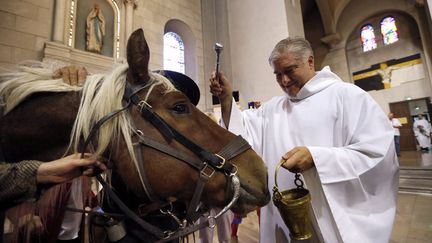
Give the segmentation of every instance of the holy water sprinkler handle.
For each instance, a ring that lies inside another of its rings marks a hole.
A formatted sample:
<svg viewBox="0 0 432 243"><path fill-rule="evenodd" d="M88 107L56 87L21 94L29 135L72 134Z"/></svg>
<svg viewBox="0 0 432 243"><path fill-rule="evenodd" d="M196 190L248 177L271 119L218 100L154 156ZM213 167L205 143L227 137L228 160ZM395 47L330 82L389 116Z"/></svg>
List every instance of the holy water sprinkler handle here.
<svg viewBox="0 0 432 243"><path fill-rule="evenodd" d="M221 53L223 49L223 45L219 43L215 43L214 50L215 48L216 54L216 75L220 74L219 73L219 67L220 53Z"/></svg>

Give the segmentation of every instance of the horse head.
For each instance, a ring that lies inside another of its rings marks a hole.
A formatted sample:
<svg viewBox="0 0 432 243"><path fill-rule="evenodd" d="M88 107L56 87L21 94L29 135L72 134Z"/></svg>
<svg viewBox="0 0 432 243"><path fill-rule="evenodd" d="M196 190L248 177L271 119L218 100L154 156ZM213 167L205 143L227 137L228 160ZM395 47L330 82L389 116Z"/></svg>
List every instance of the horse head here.
<svg viewBox="0 0 432 243"><path fill-rule="evenodd" d="M154 113L170 127L200 147L215 154L236 137L236 136L218 125L206 115L194 106L185 94L173 88L168 80L157 74L149 73L148 68L150 53L142 29L134 32L129 39L127 47L127 57L129 68L127 72L127 83L136 89L142 88L136 93L142 102L146 102ZM153 147L142 145L136 157L142 157L143 172L149 188L156 198L166 200L169 198L189 205L200 177L200 171L174 156L162 153ZM261 158L250 148L226 162L236 166L237 172L240 179L241 189L240 197L237 204L231 209L238 213L246 213L266 204L269 199L266 168ZM184 154L202 163L205 163L189 148L177 140L164 133L164 128L157 128L154 123L143 117L142 111L136 106L132 106L129 110L130 118L134 128L145 136ZM225 173L214 169L214 173L205 184L200 201L209 207L223 207L230 201L233 192L230 188L230 181ZM128 188L133 194L148 198L136 165L122 162L117 164L117 171L123 180L127 182ZM126 150L116 150L117 154L113 158L119 161L133 161L131 153ZM134 143L138 143L139 136L135 136Z"/></svg>

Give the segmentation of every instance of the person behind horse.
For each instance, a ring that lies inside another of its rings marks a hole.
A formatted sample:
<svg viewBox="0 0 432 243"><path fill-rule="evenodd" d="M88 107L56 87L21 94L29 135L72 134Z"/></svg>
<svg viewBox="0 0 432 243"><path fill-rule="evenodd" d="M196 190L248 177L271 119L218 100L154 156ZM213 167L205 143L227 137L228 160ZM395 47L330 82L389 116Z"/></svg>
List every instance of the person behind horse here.
<svg viewBox="0 0 432 243"><path fill-rule="evenodd" d="M428 152L430 148L431 144L430 140L431 128L430 123L426 120L424 118L422 114L418 115L418 119L414 121L413 128L414 133L417 140L420 146L422 152Z"/></svg>
<svg viewBox="0 0 432 243"><path fill-rule="evenodd" d="M389 242L396 210L396 205L398 174L398 164L393 144L393 130L386 116L377 104L366 92L351 84L344 82L326 66L317 73L314 68L314 56L311 46L303 37L285 38L277 43L270 55L269 62L273 69L278 83L285 95L272 98L257 109L252 109L241 112L232 99L232 87L224 75L213 73L210 79L210 92L220 98L223 125L233 132L244 136L266 163L270 172L274 172L279 161L284 160L283 167L292 172L301 172L312 199L312 225L314 230L312 242L369 242L380 243ZM260 235L261 242L289 242L289 231L273 203L262 208ZM279 188L290 189L294 187L294 174L280 172L278 184ZM269 189L275 184L270 179Z"/></svg>
<svg viewBox="0 0 432 243"><path fill-rule="evenodd" d="M91 156L91 154L86 154L86 158L80 158L78 154L74 154L49 162L44 162L32 160L28 160L15 163L6 163L0 153L0 208L3 209L14 206L25 201L37 199L40 195L41 191L40 189L44 188L68 181L81 175L92 176L94 171L94 167L98 167L102 171L106 170L106 166L98 159ZM85 68L73 65L69 65L58 69L53 73L53 78L56 79L62 78L65 83L76 86L82 86L86 80L87 72ZM3 114L3 106L0 106L0 115Z"/></svg>
<svg viewBox="0 0 432 243"><path fill-rule="evenodd" d="M77 178L83 175L88 176L94 176L95 173L104 172L107 168L103 162L98 158L86 153L84 158L80 158L80 154L74 154L49 162L44 162L33 160L27 160L16 163L7 163L0 152L0 208L2 212L1 219L5 210L24 202L38 200L44 191L54 185L63 183ZM53 74L53 79L58 79L62 78L65 83L75 86L82 86L86 80L87 72L85 68L72 65L57 69ZM35 228L44 229L38 216L22 218L35 226ZM0 114L3 115L3 106L0 106Z"/></svg>
<svg viewBox="0 0 432 243"><path fill-rule="evenodd" d="M397 156L400 156L400 132L399 128L403 127L402 126L402 125L399 120L400 119L394 118L394 114L390 112L388 115L388 117L392 126L394 129L394 142Z"/></svg>

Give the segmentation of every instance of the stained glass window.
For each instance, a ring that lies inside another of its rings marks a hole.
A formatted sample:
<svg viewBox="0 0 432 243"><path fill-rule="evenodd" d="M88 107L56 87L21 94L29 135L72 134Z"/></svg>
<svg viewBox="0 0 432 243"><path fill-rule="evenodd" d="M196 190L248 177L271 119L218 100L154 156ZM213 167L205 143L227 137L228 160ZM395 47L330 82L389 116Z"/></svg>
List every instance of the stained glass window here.
<svg viewBox="0 0 432 243"><path fill-rule="evenodd" d="M363 52L366 52L377 48L377 45L374 32L373 26L369 24L365 25L361 28L361 40L362 42Z"/></svg>
<svg viewBox="0 0 432 243"><path fill-rule="evenodd" d="M399 40L398 35L395 19L392 17L391 16L383 18L380 24L381 26L381 33L383 37L383 41L385 45L391 44L396 42Z"/></svg>
<svg viewBox="0 0 432 243"><path fill-rule="evenodd" d="M164 69L166 70L170 70L179 72L184 74L185 72L184 55L184 44L180 36L177 34L173 32L167 32L164 36Z"/></svg>

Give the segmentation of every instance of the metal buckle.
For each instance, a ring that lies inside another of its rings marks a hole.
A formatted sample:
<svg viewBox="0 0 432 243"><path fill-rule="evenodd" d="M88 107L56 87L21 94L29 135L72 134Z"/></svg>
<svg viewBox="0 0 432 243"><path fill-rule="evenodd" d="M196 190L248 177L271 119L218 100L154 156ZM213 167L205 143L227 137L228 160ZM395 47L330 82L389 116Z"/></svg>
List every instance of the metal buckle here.
<svg viewBox="0 0 432 243"><path fill-rule="evenodd" d="M225 165L226 161L227 160L218 154L216 154L214 155L218 157L223 160L222 161L220 164L221 165L216 165L216 168L220 169Z"/></svg>
<svg viewBox="0 0 432 243"><path fill-rule="evenodd" d="M186 225L184 221L183 222L172 212L173 208L173 206L171 202L170 204L170 208L166 210L163 210L162 208L159 210L162 214L167 215L174 219L179 226L180 228L184 228Z"/></svg>
<svg viewBox="0 0 432 243"><path fill-rule="evenodd" d="M209 216L207 219L209 223L209 224L208 228L212 229L215 228L216 224L216 217L213 216Z"/></svg>
<svg viewBox="0 0 432 243"><path fill-rule="evenodd" d="M215 172L215 169L210 166L208 166L208 164L204 162L204 166L202 170L200 172L201 176L202 176L208 179L209 178L211 178ZM206 174L206 170L208 170L206 169L211 170L210 174Z"/></svg>

